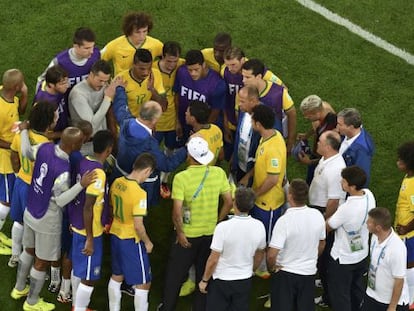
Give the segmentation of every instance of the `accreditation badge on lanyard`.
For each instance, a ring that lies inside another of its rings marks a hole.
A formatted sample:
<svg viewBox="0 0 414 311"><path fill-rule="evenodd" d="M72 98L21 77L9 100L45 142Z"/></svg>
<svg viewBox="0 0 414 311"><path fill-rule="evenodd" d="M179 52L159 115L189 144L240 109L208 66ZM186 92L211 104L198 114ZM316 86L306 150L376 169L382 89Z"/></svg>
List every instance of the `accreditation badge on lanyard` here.
<svg viewBox="0 0 414 311"><path fill-rule="evenodd" d="M368 279L367 284L370 289L375 290L376 280L376 273L381 261L385 256L385 250L387 246L387 243L381 250L377 260L376 261L376 266L374 266L375 259L374 261L372 257L371 258L371 262L369 268L368 275ZM372 251L375 249L375 241L374 244L371 249L371 257L373 253Z"/></svg>

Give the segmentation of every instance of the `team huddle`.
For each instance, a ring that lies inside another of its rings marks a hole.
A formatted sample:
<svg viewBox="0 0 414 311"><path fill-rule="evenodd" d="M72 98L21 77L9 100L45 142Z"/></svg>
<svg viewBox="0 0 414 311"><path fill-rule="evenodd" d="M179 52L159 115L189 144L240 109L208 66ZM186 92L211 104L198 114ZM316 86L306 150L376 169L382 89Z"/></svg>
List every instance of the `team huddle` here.
<svg viewBox="0 0 414 311"><path fill-rule="evenodd" d="M73 311L88 310L95 283L101 278L104 233L110 234L111 276L108 285L109 311L121 310L122 291L134 296L135 311L149 310L148 295L152 280L150 255L154 246L145 226L147 211L161 200L173 199L172 218L174 237L167 263L162 298L156 310L176 310L178 298L194 292L193 310L248 310L253 276L271 278L270 297L264 306L276 310L315 310L315 305L336 310L408 310L414 299L414 182L414 142L403 143L398 150L398 168L406 174L399 193L394 224L388 209L376 207L375 196L369 189L374 144L356 108L345 108L336 113L333 107L315 94L302 99L299 110L312 125L307 133L296 133L297 113L286 84L257 58L247 58L242 49L234 45L229 33L217 33L211 48L189 50L182 59L180 43L172 41L163 42L148 35L153 26L151 16L142 12L130 12L123 17L122 35L98 50L94 31L80 27L75 31L72 47L57 54L39 77L27 120L18 121L28 107L28 91L22 71L10 68L3 75L0 103L0 230L9 215L13 223L10 238L0 231L0 254L10 256L8 266L17 267L16 282L10 294L13 299L25 298L23 310L41 311L54 310L55 305L39 297L50 267L49 291L56 293L59 303L71 303ZM287 172L288 156L307 166L307 178L289 180ZM316 284L322 288L322 296L314 298Z"/></svg>

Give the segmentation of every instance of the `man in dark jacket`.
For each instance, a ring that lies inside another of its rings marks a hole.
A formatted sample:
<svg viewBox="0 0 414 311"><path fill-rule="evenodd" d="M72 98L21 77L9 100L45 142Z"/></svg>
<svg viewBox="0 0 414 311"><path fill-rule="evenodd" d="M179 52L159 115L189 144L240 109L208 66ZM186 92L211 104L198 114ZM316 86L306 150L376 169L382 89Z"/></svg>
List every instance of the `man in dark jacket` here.
<svg viewBox="0 0 414 311"><path fill-rule="evenodd" d="M173 154L169 156L165 155L159 145L157 140L153 137L152 132L155 128L155 126L162 113L162 109L160 104L154 101L149 101L143 104L137 118L133 117L127 107L127 97L124 87L117 87L112 107L116 119L120 127L118 142L118 152L115 170L110 179L112 181L118 177L128 175L132 170L133 163L137 156L144 152L150 153L156 157L157 167L148 179L142 184L142 188L147 192L148 206L152 206L158 203L159 196L160 182L159 177L160 171L170 172L175 170L180 164L184 162L187 156L187 151L184 147L179 149Z"/></svg>
<svg viewBox="0 0 414 311"><path fill-rule="evenodd" d="M367 176L367 180L364 187L368 187L370 179L371 165L372 158L375 148L372 138L364 128L363 129L361 116L358 110L354 108L345 108L337 114L337 128L342 136L344 136L339 152L343 157L347 167L354 165L361 167L365 172Z"/></svg>

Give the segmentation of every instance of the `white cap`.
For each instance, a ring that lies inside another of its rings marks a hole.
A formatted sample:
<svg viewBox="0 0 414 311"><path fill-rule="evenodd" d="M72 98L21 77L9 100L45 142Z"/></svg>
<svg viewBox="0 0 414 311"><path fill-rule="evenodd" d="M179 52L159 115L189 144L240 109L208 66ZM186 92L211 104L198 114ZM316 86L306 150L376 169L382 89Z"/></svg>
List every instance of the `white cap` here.
<svg viewBox="0 0 414 311"><path fill-rule="evenodd" d="M214 154L209 150L207 141L205 140L201 137L196 136L191 138L190 139L187 145L187 149L190 156L194 158L195 160L201 164L206 165L210 163L214 158Z"/></svg>

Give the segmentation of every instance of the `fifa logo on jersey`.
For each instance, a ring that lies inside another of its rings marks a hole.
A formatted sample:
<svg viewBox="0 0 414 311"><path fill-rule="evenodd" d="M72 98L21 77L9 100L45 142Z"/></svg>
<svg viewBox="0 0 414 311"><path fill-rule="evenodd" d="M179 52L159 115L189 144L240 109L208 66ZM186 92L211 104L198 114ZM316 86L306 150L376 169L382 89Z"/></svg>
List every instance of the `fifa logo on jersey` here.
<svg viewBox="0 0 414 311"><path fill-rule="evenodd" d="M181 94L180 92L181 97L185 97L189 100L197 100L202 102L206 102L206 96L198 92L184 86L181 86Z"/></svg>
<svg viewBox="0 0 414 311"><path fill-rule="evenodd" d="M69 79L70 87L72 87L76 84L80 82L88 77L88 74L86 74L81 76L71 77Z"/></svg>
<svg viewBox="0 0 414 311"><path fill-rule="evenodd" d="M229 94L232 95L238 93L239 89L240 89L240 85L236 84L228 84Z"/></svg>

